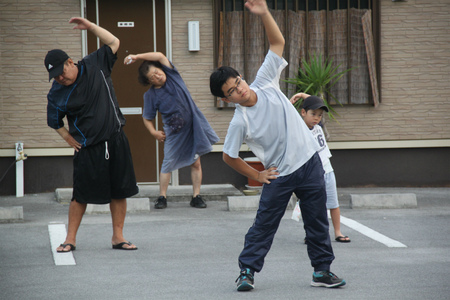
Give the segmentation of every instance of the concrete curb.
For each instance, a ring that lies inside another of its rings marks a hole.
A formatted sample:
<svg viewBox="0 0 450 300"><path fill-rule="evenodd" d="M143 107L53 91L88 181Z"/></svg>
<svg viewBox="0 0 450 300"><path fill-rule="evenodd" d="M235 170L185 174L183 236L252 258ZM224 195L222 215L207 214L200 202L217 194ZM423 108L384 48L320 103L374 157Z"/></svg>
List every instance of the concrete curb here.
<svg viewBox="0 0 450 300"><path fill-rule="evenodd" d="M227 196L240 196L244 194L240 191L230 184L212 184L210 185L202 185L201 188L200 194L205 201L227 201ZM193 189L192 185L182 185L180 186L169 186L167 193L167 198L168 202L188 202L192 199ZM147 197L151 200L155 200L159 195L159 185L139 185L139 193L132 197Z"/></svg>
<svg viewBox="0 0 450 300"><path fill-rule="evenodd" d="M22 222L24 221L23 206L13 206L11 207L0 207L0 223L5 223Z"/></svg>
<svg viewBox="0 0 450 300"><path fill-rule="evenodd" d="M228 196L228 210L231 211L246 211L257 210L259 206L260 195L257 195L253 196ZM294 209L296 201L296 199L293 195L290 200L288 204L287 209L288 210Z"/></svg>
<svg viewBox="0 0 450 300"><path fill-rule="evenodd" d="M57 188L55 191L55 193L56 201L62 203L70 203L70 202L72 198L72 193L73 189L71 188Z"/></svg>
<svg viewBox="0 0 450 300"><path fill-rule="evenodd" d="M259 195L256 195L252 196L229 196L228 199L228 210L231 211L247 211L254 210L258 209L260 196Z"/></svg>
<svg viewBox="0 0 450 300"><path fill-rule="evenodd" d="M149 198L127 198L127 212L140 212L145 211L150 212L150 202ZM110 213L110 206L107 204L102 205L94 204L88 204L86 210L85 214L93 214Z"/></svg>
<svg viewBox="0 0 450 300"><path fill-rule="evenodd" d="M350 204L350 208L372 208L376 209L393 208L417 208L417 202L416 195L412 193L404 193L402 194L351 194Z"/></svg>
<svg viewBox="0 0 450 300"><path fill-rule="evenodd" d="M237 189L231 184L214 184L210 185L202 185L200 194L205 201L227 201L227 196L243 196L242 192ZM169 186L167 193L167 198L168 202L188 202L191 200L193 191L192 185L184 185L182 186ZM138 194L128 199L141 198L150 198L150 201L155 200L159 195L159 185L140 185ZM62 203L70 203L72 196L73 188L59 188L55 190L56 201Z"/></svg>

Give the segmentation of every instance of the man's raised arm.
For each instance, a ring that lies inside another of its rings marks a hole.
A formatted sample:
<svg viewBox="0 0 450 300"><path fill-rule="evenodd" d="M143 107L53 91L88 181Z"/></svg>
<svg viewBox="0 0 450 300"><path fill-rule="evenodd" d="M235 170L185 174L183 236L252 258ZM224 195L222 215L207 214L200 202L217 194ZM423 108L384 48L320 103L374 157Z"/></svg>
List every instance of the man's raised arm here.
<svg viewBox="0 0 450 300"><path fill-rule="evenodd" d="M285 40L279 28L269 10L267 4L265 0L247 0L245 5L250 11L252 13L260 16L263 23L270 46L269 49L281 57L284 50Z"/></svg>
<svg viewBox="0 0 450 300"><path fill-rule="evenodd" d="M88 30L90 31L101 40L101 42L109 46L114 54L116 53L120 45L120 40L111 33L105 29L95 24L84 18L75 17L70 19L69 23L76 23L77 25L73 27L73 29Z"/></svg>

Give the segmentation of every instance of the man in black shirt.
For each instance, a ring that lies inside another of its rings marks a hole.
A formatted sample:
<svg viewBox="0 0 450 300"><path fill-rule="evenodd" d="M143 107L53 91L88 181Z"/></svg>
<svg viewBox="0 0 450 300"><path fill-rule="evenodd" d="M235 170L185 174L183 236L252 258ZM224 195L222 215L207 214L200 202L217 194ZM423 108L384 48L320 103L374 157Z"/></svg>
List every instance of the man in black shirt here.
<svg viewBox="0 0 450 300"><path fill-rule="evenodd" d="M121 128L125 125L125 119L120 111L110 75L117 57L116 55L120 42L113 34L83 18L72 18L68 23L76 23L74 29L89 30L100 39L104 46L76 63L62 50L55 49L48 52L44 62L49 75L49 80L54 79L52 86L48 94L47 119L48 125L57 131L60 135L75 151L73 163L74 168L73 177L73 195L69 210L69 220L66 240L56 250L61 253L76 250L76 235L88 203L97 204L110 204L113 228L112 245L113 249L136 250L136 246L123 238L123 229L127 205L126 198L134 195L138 192L128 140ZM68 131L64 126L63 117L67 117L68 125Z"/></svg>

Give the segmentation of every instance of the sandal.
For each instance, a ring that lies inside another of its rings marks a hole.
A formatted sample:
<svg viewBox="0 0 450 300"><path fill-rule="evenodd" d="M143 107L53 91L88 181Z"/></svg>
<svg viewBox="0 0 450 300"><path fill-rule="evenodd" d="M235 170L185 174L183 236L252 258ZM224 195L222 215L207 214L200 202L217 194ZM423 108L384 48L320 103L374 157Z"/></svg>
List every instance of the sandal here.
<svg viewBox="0 0 450 300"><path fill-rule="evenodd" d="M334 239L338 242L344 243L348 243L352 241L347 237L349 236L339 236Z"/></svg>

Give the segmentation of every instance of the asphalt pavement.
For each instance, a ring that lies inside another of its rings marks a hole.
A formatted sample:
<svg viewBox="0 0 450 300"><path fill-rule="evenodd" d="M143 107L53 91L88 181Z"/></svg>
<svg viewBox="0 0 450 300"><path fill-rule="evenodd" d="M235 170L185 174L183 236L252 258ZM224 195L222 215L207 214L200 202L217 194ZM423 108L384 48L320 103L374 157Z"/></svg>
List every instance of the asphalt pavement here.
<svg viewBox="0 0 450 300"><path fill-rule="evenodd" d="M351 243L331 242L336 258L332 265L332 271L347 281L346 287L334 289L311 287L310 283L313 270L307 254L302 223L291 219L292 210L287 210L261 272L255 275L255 290L248 292L237 292L235 282L239 272L237 261L244 242L244 237L255 216L255 211L228 211L227 201L207 201L208 207L204 209L191 208L188 201L169 202L167 209L127 213L124 236L138 246L138 251L113 250L111 246L111 219L109 214L85 214L77 236L77 249L71 255L74 265L57 265L51 245L52 235L50 228L53 224L67 224L68 204L57 202L54 193L30 195L21 198L0 196L0 207L23 206L24 222L0 224L0 299L235 299L450 299L450 288L447 281L450 259L450 188L376 188L354 189L338 189L341 206L341 214L349 225L342 225L342 232L351 238ZM350 209L350 194L379 194L384 193L415 193L418 207L403 209ZM398 242L405 247L388 246L377 239L380 235ZM379 234L370 235L361 226Z"/></svg>

